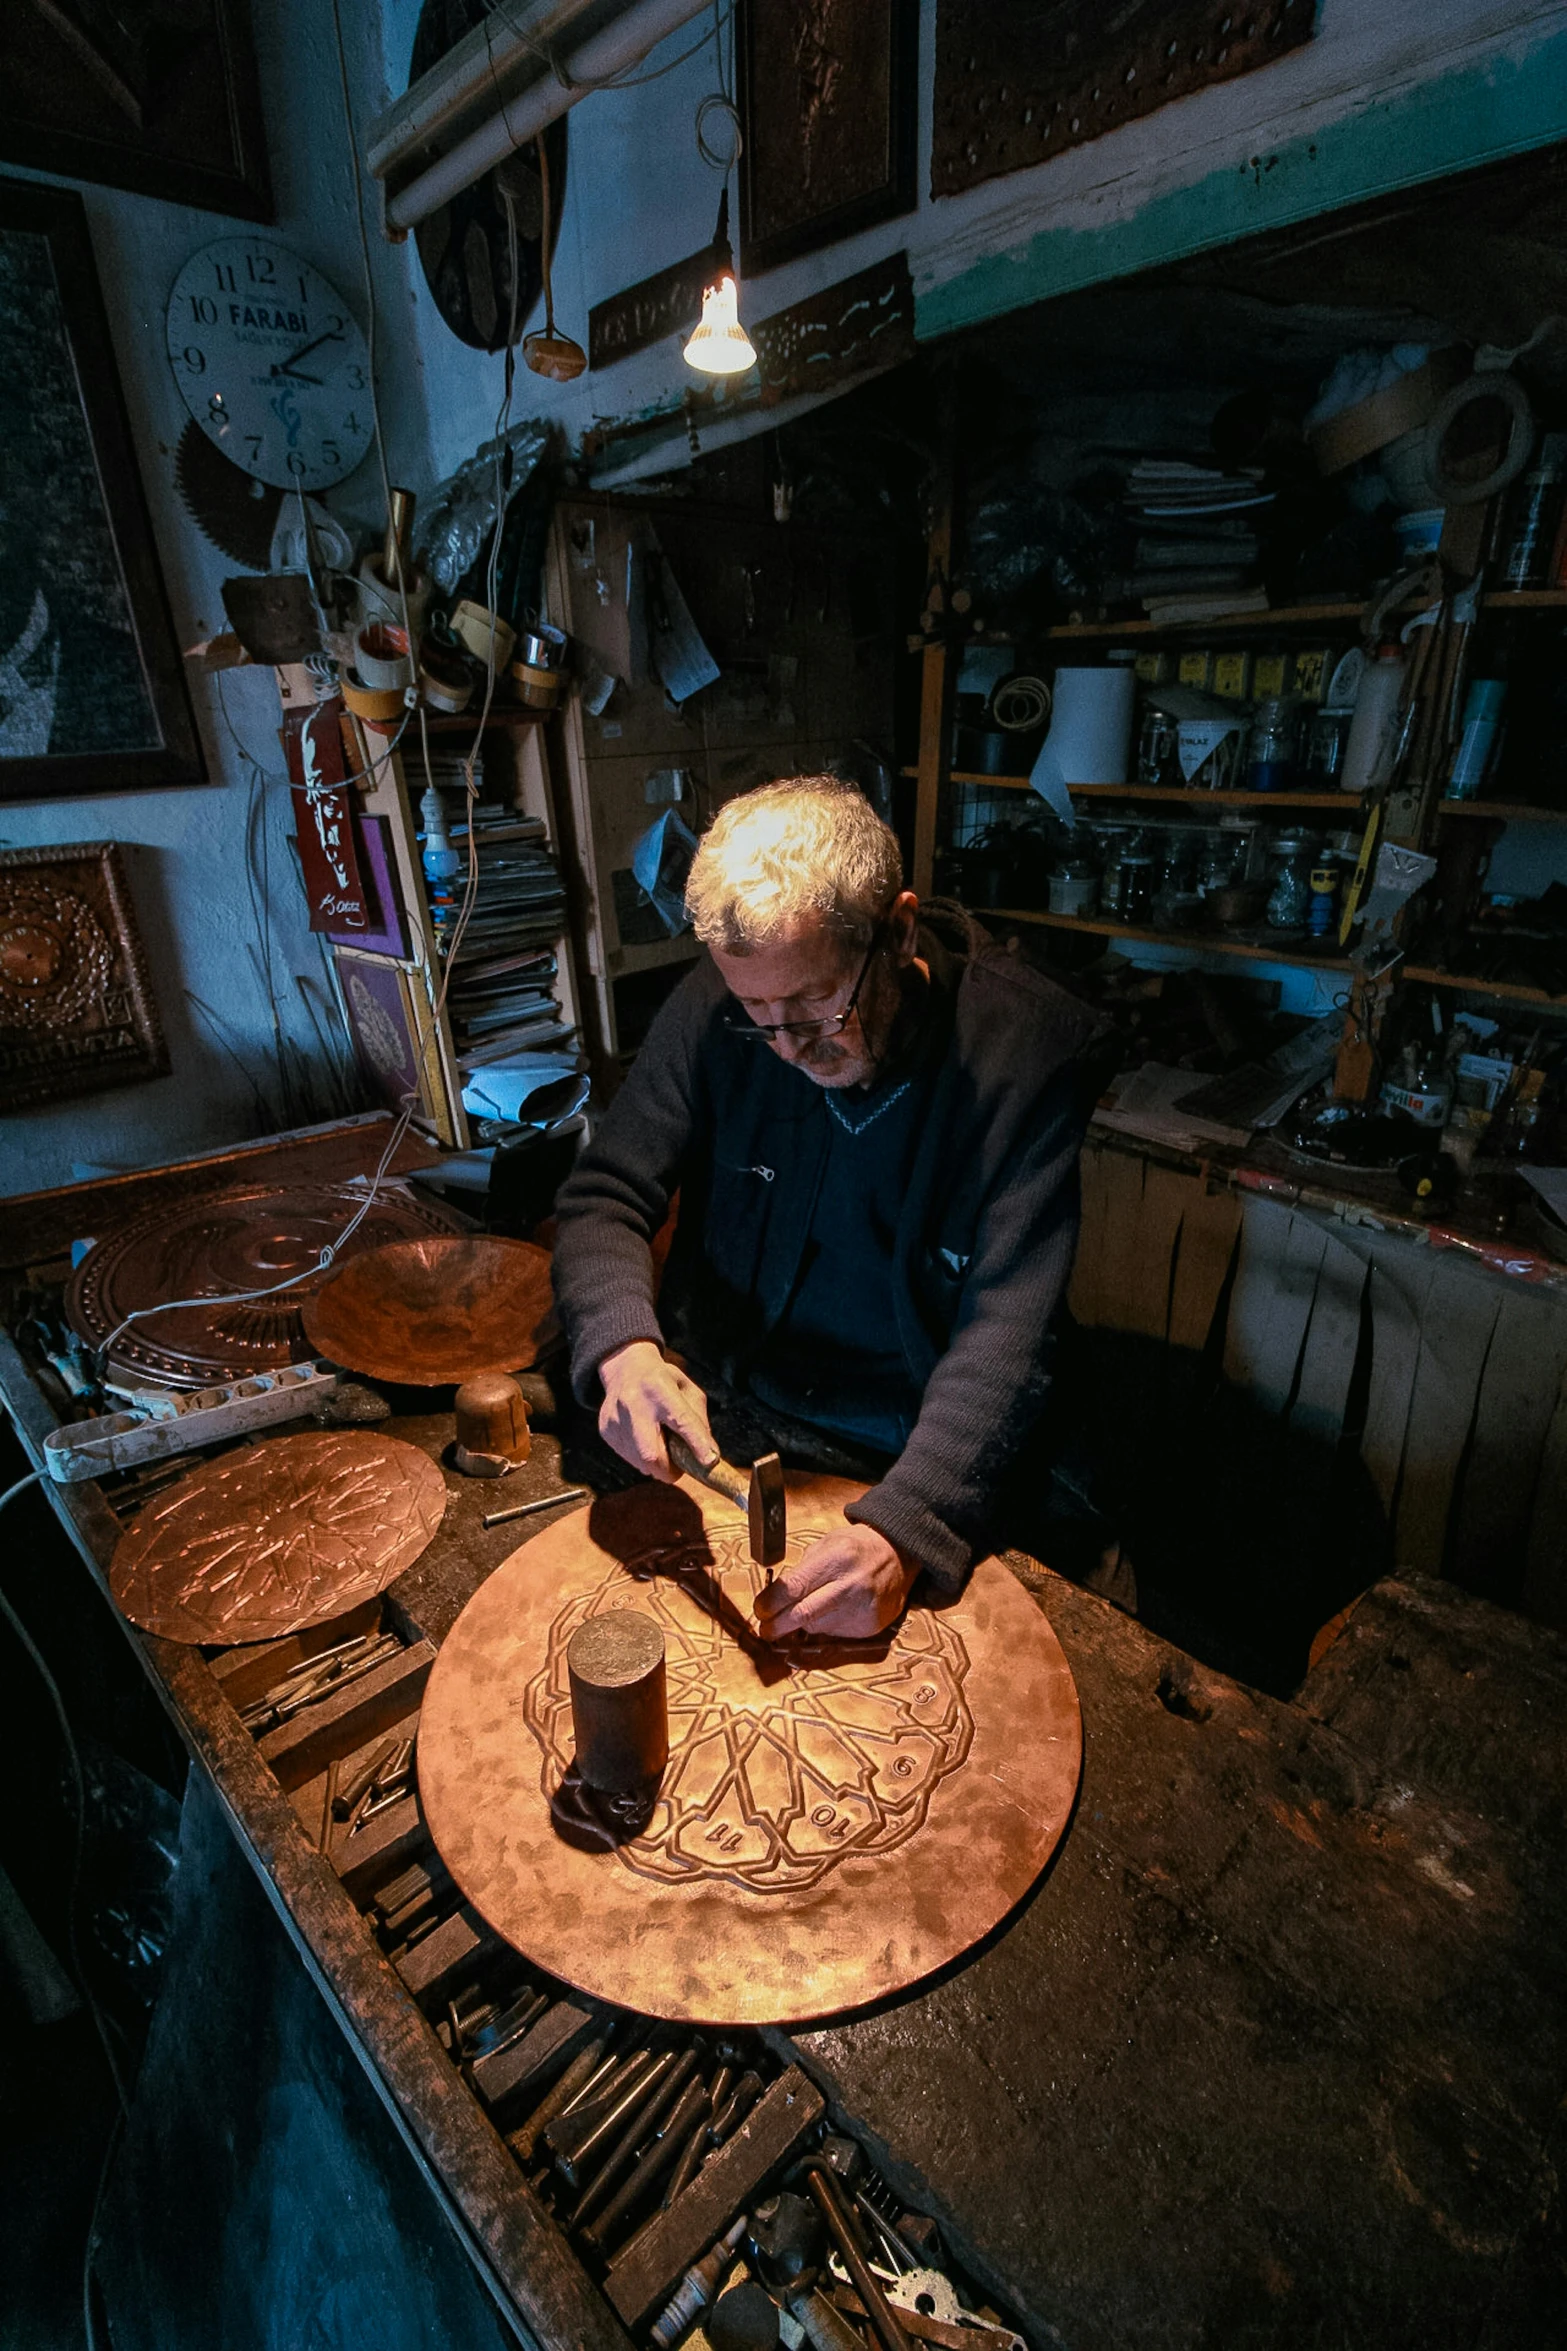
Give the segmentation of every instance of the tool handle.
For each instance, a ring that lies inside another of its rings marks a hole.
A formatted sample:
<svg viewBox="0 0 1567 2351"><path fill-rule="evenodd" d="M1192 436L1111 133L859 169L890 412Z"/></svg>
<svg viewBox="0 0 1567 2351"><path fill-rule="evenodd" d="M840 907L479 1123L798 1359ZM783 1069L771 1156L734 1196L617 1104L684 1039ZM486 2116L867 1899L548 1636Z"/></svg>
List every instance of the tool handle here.
<svg viewBox="0 0 1567 2351"><path fill-rule="evenodd" d="M750 1478L726 1462L716 1451L707 1462L700 1460L692 1446L674 1430L666 1427L664 1434L670 1461L679 1472L696 1478L711 1490L747 1509L749 1505Z"/></svg>

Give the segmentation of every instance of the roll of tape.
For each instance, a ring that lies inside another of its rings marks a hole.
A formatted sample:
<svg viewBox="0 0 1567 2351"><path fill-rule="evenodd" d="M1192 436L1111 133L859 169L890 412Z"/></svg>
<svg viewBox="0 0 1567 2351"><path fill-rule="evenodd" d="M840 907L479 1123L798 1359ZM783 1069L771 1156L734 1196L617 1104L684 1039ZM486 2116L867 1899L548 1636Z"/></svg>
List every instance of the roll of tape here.
<svg viewBox="0 0 1567 2351"><path fill-rule="evenodd" d="M1524 469L1535 441L1535 418L1523 384L1504 370L1488 370L1474 374L1445 394L1425 427L1424 462L1425 477L1434 502L1444 507L1481 503L1509 485ZM1478 479L1456 471L1454 460L1445 454L1449 436L1465 413L1489 401L1500 401L1507 414L1507 440L1501 457Z"/></svg>
<svg viewBox="0 0 1567 2351"><path fill-rule="evenodd" d="M492 659L497 673L503 671L510 659L514 642L514 632L510 624L475 601L463 599L453 610L450 625L453 634L480 663L488 665Z"/></svg>

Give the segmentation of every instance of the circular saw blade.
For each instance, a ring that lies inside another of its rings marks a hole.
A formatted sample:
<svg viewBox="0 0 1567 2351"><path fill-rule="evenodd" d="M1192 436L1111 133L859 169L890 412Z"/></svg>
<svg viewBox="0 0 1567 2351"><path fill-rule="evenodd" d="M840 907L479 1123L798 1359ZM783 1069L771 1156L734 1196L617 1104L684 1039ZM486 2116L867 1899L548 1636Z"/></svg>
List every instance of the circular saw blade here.
<svg viewBox="0 0 1567 2351"><path fill-rule="evenodd" d="M231 560L256 572L269 570L272 538L285 493L250 476L215 448L193 419L187 421L174 455L175 482L183 501L202 532Z"/></svg>

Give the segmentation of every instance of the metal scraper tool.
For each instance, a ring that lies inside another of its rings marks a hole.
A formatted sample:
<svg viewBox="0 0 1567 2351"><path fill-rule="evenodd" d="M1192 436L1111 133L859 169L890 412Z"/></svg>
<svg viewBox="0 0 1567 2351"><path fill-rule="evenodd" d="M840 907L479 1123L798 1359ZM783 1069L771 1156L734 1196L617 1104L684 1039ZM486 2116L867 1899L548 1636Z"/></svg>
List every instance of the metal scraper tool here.
<svg viewBox="0 0 1567 2351"><path fill-rule="evenodd" d="M670 1462L683 1474L688 1474L747 1512L750 1554L757 1565L770 1569L780 1564L786 1556L786 1489L780 1456L775 1452L763 1456L747 1471L733 1466L716 1453L707 1463L700 1460L692 1447L671 1430L665 1432Z"/></svg>

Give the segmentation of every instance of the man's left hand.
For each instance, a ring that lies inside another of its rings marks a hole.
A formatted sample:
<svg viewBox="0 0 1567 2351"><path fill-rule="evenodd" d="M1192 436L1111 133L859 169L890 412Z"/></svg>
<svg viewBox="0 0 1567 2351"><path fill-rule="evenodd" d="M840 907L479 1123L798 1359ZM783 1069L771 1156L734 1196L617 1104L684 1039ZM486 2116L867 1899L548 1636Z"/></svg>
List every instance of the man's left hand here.
<svg viewBox="0 0 1567 2351"><path fill-rule="evenodd" d="M905 1561L888 1539L869 1525L846 1523L820 1540L760 1591L754 1604L762 1637L774 1642L796 1634L851 1639L869 1639L895 1620L905 1605L920 1568Z"/></svg>

